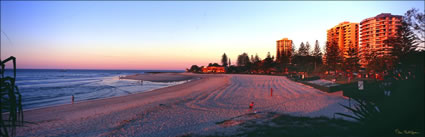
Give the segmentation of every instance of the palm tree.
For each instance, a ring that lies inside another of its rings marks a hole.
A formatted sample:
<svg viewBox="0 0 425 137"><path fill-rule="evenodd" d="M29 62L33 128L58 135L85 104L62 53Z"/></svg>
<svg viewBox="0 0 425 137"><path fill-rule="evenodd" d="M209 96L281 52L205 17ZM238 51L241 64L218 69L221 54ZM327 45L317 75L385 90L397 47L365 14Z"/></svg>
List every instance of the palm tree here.
<svg viewBox="0 0 425 137"><path fill-rule="evenodd" d="M0 113L1 111L0 118L0 136L15 136L16 132L16 127L18 126L22 126L23 124L23 119L22 98L17 86L15 85L16 75L16 58L12 56L2 61L0 57L0 61L1 65L0 74ZM11 76L6 76L4 75L6 64L6 63L10 61L14 62L13 63L13 77ZM6 34L2 31L5 35L8 38ZM1 50L1 46L0 44L0 48Z"/></svg>
<svg viewBox="0 0 425 137"><path fill-rule="evenodd" d="M23 118L22 99L17 86L15 85L16 71L16 58L12 56L1 62L1 67L0 86L0 109L2 113L0 116L0 123L1 127L0 132L0 136L10 136L8 135L14 136L16 132L16 128L17 126L21 126L23 123ZM9 61L13 61L13 77L4 75L5 68L5 64ZM3 117L3 112L9 112L9 114L4 115L7 117Z"/></svg>

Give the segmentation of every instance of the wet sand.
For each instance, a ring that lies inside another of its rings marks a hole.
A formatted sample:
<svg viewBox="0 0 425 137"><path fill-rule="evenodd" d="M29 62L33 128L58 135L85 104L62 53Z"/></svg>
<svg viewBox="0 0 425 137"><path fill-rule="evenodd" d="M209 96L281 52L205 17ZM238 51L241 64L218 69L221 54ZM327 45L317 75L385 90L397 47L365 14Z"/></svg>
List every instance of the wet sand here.
<svg viewBox="0 0 425 137"><path fill-rule="evenodd" d="M299 116L308 116L315 117L320 116L333 117L334 112L340 112L349 113L337 103L348 104L348 99L343 97L341 92L331 93L325 93L311 87L298 83L289 80L285 77L278 76L246 75L209 74L207 75L186 73L177 75L186 75L194 79L187 83L159 89L148 92L134 94L126 96L82 102L77 103L45 108L25 111L25 120L37 124L27 124L26 127L18 128L17 132L18 136L116 136L120 135L127 136L178 136L192 133L199 134L207 134L221 129L217 122L254 112L273 112L282 113ZM251 110L247 108L252 101L255 109ZM273 88L273 96L270 95L270 88Z"/></svg>
<svg viewBox="0 0 425 137"><path fill-rule="evenodd" d="M147 73L145 74L140 74L130 75L122 77L119 78L124 79L126 79L139 80L157 82L169 82L178 81L189 80L194 78L194 76L189 73Z"/></svg>

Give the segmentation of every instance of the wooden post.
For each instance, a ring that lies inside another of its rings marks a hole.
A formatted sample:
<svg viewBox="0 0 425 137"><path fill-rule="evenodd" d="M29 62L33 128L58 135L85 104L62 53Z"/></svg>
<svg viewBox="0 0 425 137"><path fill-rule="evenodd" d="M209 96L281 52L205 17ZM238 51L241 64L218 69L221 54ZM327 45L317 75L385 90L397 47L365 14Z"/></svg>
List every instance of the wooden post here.
<svg viewBox="0 0 425 137"><path fill-rule="evenodd" d="M351 109L351 97L349 97L349 106Z"/></svg>

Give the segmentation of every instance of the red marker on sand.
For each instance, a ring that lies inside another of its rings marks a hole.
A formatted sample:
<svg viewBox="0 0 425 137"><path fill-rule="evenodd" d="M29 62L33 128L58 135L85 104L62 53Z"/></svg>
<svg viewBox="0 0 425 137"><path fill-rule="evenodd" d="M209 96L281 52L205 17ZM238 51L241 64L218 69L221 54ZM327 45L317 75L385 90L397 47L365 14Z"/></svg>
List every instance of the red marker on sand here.
<svg viewBox="0 0 425 137"><path fill-rule="evenodd" d="M272 97L273 93L273 89L271 87L271 94L270 94Z"/></svg>
<svg viewBox="0 0 425 137"><path fill-rule="evenodd" d="M255 102L251 102L251 104L249 106L250 109L253 109L254 103Z"/></svg>

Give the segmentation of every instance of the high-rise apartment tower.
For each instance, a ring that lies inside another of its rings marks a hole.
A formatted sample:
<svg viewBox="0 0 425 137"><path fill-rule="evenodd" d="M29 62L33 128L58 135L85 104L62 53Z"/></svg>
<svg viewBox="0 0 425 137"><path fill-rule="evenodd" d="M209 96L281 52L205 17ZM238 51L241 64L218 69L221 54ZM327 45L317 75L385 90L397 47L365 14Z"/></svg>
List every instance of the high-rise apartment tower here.
<svg viewBox="0 0 425 137"><path fill-rule="evenodd" d="M392 47L388 45L385 41L390 37L396 36L398 27L401 25L402 16L396 15L392 15L389 13L383 13L374 17L368 18L360 22L360 49L359 53L360 57L360 65L365 68L368 63L367 56L371 54L371 53L375 53L379 56L390 55Z"/></svg>
<svg viewBox="0 0 425 137"><path fill-rule="evenodd" d="M345 58L343 59L349 58L348 51L351 47L352 48L357 50L359 47L359 24L357 23L343 22L339 24L328 30L327 31L327 42L331 43L335 42L338 46L342 56Z"/></svg>
<svg viewBox="0 0 425 137"><path fill-rule="evenodd" d="M282 56L288 56L288 58L291 54L292 46L292 40L289 40L288 38L284 38L280 40L277 40L277 52L276 56L278 58L276 58L277 60L281 59Z"/></svg>

